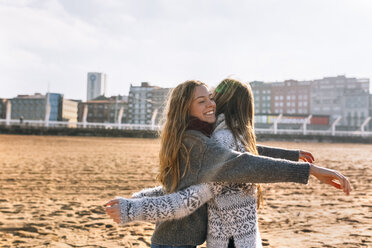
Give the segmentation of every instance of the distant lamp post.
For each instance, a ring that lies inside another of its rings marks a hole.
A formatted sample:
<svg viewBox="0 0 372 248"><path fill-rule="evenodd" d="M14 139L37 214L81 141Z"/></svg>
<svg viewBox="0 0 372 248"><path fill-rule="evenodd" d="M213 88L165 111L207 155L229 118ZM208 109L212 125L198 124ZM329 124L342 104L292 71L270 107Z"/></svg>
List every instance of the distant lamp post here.
<svg viewBox="0 0 372 248"><path fill-rule="evenodd" d="M304 120L303 127L303 134L306 135L307 133L307 124L310 124L311 122L312 115L310 115Z"/></svg>
<svg viewBox="0 0 372 248"><path fill-rule="evenodd" d="M87 122L88 108L88 104L84 104L83 117L83 121L82 119L83 123L83 128L86 128Z"/></svg>
<svg viewBox="0 0 372 248"><path fill-rule="evenodd" d="M46 127L50 126L49 125L49 123L51 108L49 98L49 94L48 92L46 99L47 97L46 102L45 114L45 118L44 122Z"/></svg>
<svg viewBox="0 0 372 248"><path fill-rule="evenodd" d="M367 117L364 121L361 126L361 132L364 133L365 132L365 128L370 121L371 119L371 117Z"/></svg>
<svg viewBox="0 0 372 248"><path fill-rule="evenodd" d="M338 116L334 122L332 124L331 128L331 132L332 136L335 136L336 132L336 126L340 121L342 118L342 116Z"/></svg>
<svg viewBox="0 0 372 248"><path fill-rule="evenodd" d="M124 111L124 106L121 106L120 111L119 109L118 117L117 121L118 125L121 125L123 113Z"/></svg>
<svg viewBox="0 0 372 248"><path fill-rule="evenodd" d="M10 125L11 115L11 104L10 100L7 101L6 110L6 125L8 126Z"/></svg>
<svg viewBox="0 0 372 248"><path fill-rule="evenodd" d="M277 134L277 130L278 130L277 126L283 116L283 114L280 114L274 121L273 127L274 129L274 134Z"/></svg>
<svg viewBox="0 0 372 248"><path fill-rule="evenodd" d="M158 113L158 109L156 108L153 113L151 120L151 125L153 130L155 127L155 123L156 117Z"/></svg>

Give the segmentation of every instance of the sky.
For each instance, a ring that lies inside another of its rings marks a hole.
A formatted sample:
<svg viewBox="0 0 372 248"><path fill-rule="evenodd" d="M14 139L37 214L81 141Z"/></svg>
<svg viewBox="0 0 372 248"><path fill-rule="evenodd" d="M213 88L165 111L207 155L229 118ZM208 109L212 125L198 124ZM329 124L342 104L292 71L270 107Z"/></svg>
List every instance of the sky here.
<svg viewBox="0 0 372 248"><path fill-rule="evenodd" d="M0 0L0 98L11 98L18 95L50 92L61 93L68 99L86 100L87 72L103 72L107 74L107 95L128 95L130 84L137 85L144 82L163 87L174 87L185 80L196 79L213 86L226 77L231 77L247 82L256 80L268 82L283 81L288 79L303 80L318 79L329 76L345 75L349 77L372 78L372 1L367 0L176 0Z"/></svg>

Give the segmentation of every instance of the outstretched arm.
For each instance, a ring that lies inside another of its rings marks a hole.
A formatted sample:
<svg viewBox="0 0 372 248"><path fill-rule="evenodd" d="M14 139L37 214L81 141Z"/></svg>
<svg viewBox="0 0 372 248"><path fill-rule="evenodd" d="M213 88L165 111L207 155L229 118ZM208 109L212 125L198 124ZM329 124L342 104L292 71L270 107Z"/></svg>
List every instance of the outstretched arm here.
<svg viewBox="0 0 372 248"><path fill-rule="evenodd" d="M312 154L308 152L300 150L275 147L260 145L257 144L256 147L259 155L262 156L274 158L278 158L288 160L295 161L302 160L311 163L315 160ZM241 142L237 141L237 144L231 131L227 129L223 129L213 133L212 138L214 140L219 144L229 149L244 152L245 148ZM235 146L238 145L238 147Z"/></svg>
<svg viewBox="0 0 372 248"><path fill-rule="evenodd" d="M202 155L197 155L198 149L193 147L190 152L191 155L195 150L195 154L193 154L196 158L201 157L201 161L198 165L198 169L191 173L195 175L196 183L215 182L221 181L232 182L268 183L281 182L288 182L307 183L309 175L315 176L318 180L342 190L348 195L351 189L350 184L347 178L337 171L328 169L308 163L303 163L252 155L248 153L241 153L233 152L217 144L210 139L206 139L203 148L205 148Z"/></svg>
<svg viewBox="0 0 372 248"><path fill-rule="evenodd" d="M165 195L165 193L162 186L156 186L158 187L148 188L142 189L141 191L133 193L132 196L132 198L136 198L151 197L156 197Z"/></svg>
<svg viewBox="0 0 372 248"><path fill-rule="evenodd" d="M217 194L223 187L218 184L200 184L191 186L183 190L170 194L158 197L147 197L136 199L117 198L106 203L106 212L115 222L123 224L135 221L162 221L182 218L194 212Z"/></svg>
<svg viewBox="0 0 372 248"><path fill-rule="evenodd" d="M259 155L264 156L289 160L294 161L302 160L306 162L312 163L315 160L313 155L309 152L301 150L297 150L287 149L275 147L259 145L257 145L257 150L259 154Z"/></svg>
<svg viewBox="0 0 372 248"><path fill-rule="evenodd" d="M294 161L298 161L300 157L300 151L298 150L284 149L275 147L259 145L256 145L257 150L259 155L269 157L275 158L279 158Z"/></svg>

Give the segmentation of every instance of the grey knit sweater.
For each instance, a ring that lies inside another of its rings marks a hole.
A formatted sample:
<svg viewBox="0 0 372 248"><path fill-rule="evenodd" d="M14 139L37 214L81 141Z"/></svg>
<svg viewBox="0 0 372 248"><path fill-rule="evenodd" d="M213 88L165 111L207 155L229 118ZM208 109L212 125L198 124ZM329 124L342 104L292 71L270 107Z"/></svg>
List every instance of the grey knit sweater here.
<svg viewBox="0 0 372 248"><path fill-rule="evenodd" d="M256 191L256 185L248 183L209 183L192 186L172 194L162 196L164 192L161 187L145 190L133 195L134 198L146 197L145 198L134 200L120 199L121 213L122 223L136 220L161 221L180 218L187 216L208 201L208 224L207 247L228 247L229 238L234 237L235 248L253 248L262 247L261 240L258 229L256 209L257 203L255 195ZM232 150L245 151L244 145L238 141L236 148L235 141L231 132L225 124L223 115L220 115L217 121L217 126L211 138ZM151 199L145 196L153 196Z"/></svg>
<svg viewBox="0 0 372 248"><path fill-rule="evenodd" d="M120 199L121 215L122 223L126 223L134 220L160 221L182 218L192 213L208 201L208 228L207 243L208 247L228 247L228 238L233 237L235 242L235 247L261 247L261 242L258 230L256 208L255 185L248 183L207 183L192 186L172 194L165 195L161 187L151 189L147 189L133 195L136 199ZM217 126L212 137L217 142L230 149L238 150L244 152L244 146L240 143L236 146L232 134L225 125L223 115L218 117ZM298 160L298 151L291 153L287 150L287 157ZM269 148L258 148L262 151L263 149L270 150Z"/></svg>

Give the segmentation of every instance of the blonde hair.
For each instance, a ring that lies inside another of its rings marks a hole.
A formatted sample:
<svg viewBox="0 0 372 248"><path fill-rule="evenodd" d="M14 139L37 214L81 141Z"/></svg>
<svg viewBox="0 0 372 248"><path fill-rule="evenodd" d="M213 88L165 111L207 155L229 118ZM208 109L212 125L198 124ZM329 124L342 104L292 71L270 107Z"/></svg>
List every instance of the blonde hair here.
<svg viewBox="0 0 372 248"><path fill-rule="evenodd" d="M159 154L159 165L160 163L159 172L157 178L164 187L170 192L175 192L181 178L180 171L180 161L181 157L186 159L187 161L183 176L189 166L189 155L187 150L182 141L185 130L186 131L190 115L189 114L194 92L197 86L208 86L202 82L194 80L189 80L179 85L172 90L165 110L164 123L160 134L161 142L161 146Z"/></svg>
<svg viewBox="0 0 372 248"><path fill-rule="evenodd" d="M216 104L216 115L224 114L225 118L225 122L227 126L232 133L235 141L236 149L238 149L238 141L244 145L246 151L256 155L258 154L256 146L256 138L254 130L254 103L253 94L250 85L242 83L238 80L226 78L216 88L213 94ZM259 207L263 205L262 192L261 186L257 183L257 206Z"/></svg>

